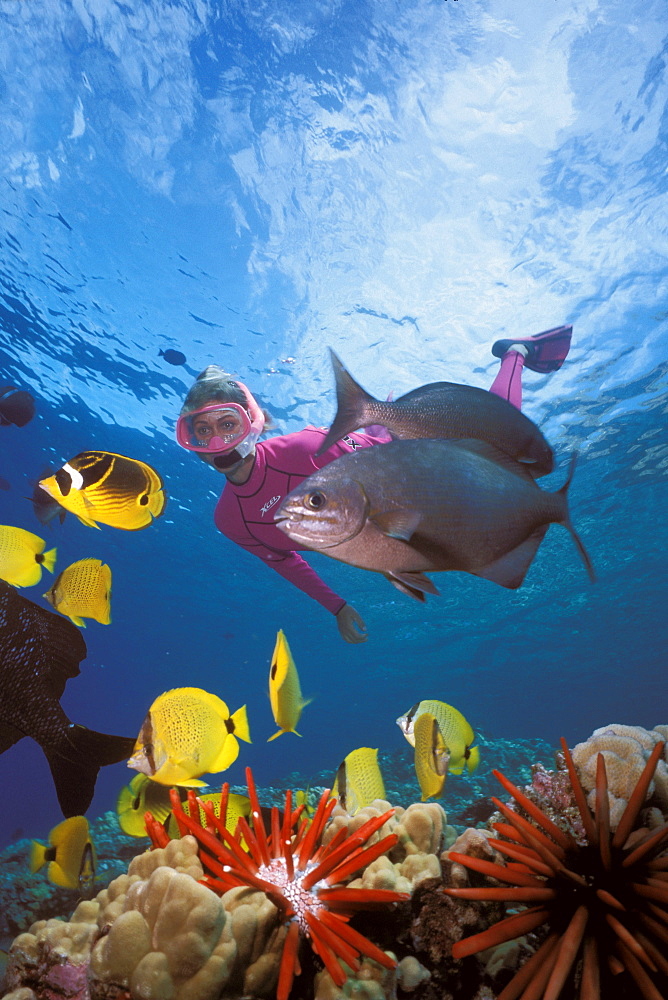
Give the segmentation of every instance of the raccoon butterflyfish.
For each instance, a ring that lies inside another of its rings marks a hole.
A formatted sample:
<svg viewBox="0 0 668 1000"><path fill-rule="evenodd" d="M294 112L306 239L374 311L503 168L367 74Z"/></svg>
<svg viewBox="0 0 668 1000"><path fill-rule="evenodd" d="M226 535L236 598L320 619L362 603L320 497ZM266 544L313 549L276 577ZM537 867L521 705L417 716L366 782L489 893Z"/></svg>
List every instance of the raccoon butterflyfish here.
<svg viewBox="0 0 668 1000"><path fill-rule="evenodd" d="M84 816L72 816L58 824L50 832L48 846L36 841L32 842L30 866L32 872L37 872L44 864L48 864L47 873L48 879L57 886L84 891L91 888L95 879L96 859L94 846L91 839L88 821Z"/></svg>
<svg viewBox="0 0 668 1000"><path fill-rule="evenodd" d="M128 785L122 788L118 797L116 807L119 824L124 833L136 837L146 837L145 814L148 810L158 822L164 825L171 839L178 839L180 835L177 824L173 818L169 787L159 783L141 773L135 776ZM233 835L239 816L249 817L250 812L250 799L245 796L228 792L226 827ZM201 794L197 797L206 802L213 802L218 815L221 796L221 792ZM189 815L189 806L186 802L186 789L178 789L183 805L184 811Z"/></svg>
<svg viewBox="0 0 668 1000"><path fill-rule="evenodd" d="M415 746L414 727L416 717L424 712L429 712L438 719L439 728L450 757L448 770L450 774L461 775L465 766L469 772L475 771L479 763L479 748L471 746L476 734L464 716L455 708L439 700L425 700L415 704L406 714L398 718L396 722L411 746Z"/></svg>
<svg viewBox="0 0 668 1000"><path fill-rule="evenodd" d="M57 551L55 547L44 553L45 541L34 534L21 528L7 525L0 525L0 578L16 587L24 587L36 585L40 581L43 567L52 573L55 565Z"/></svg>
<svg viewBox="0 0 668 1000"><path fill-rule="evenodd" d="M422 802L429 798L441 796L447 773L449 760L449 754L444 742L437 718L429 712L423 712L416 717L413 730L415 754L414 761L416 774L422 795Z"/></svg>
<svg viewBox="0 0 668 1000"><path fill-rule="evenodd" d="M70 618L75 625L86 627L83 618L90 618L102 624L110 624L111 571L109 566L94 558L86 558L73 563L60 573L49 590L43 596L58 612Z"/></svg>
<svg viewBox="0 0 668 1000"><path fill-rule="evenodd" d="M364 747L353 751L346 756L338 768L332 790L332 796L337 797L341 805L351 816L377 799L385 799L385 788L381 772L377 760L378 750Z"/></svg>
<svg viewBox="0 0 668 1000"><path fill-rule="evenodd" d="M161 477L151 466L141 461L104 451L89 451L78 454L54 474L39 481L39 486L63 507L75 515L86 525L94 527L104 524L124 530L137 530L147 526L163 513L166 501Z"/></svg>
<svg viewBox="0 0 668 1000"><path fill-rule="evenodd" d="M282 630L279 629L271 663L269 677L269 690L271 706L274 719L279 728L278 732L269 737L268 742L285 733L291 732L299 736L296 729L303 708L311 702L303 699L297 670L286 638Z"/></svg>
<svg viewBox="0 0 668 1000"><path fill-rule="evenodd" d="M61 808L65 816L83 815L90 804L100 766L127 760L133 748L134 739L100 733L71 722L60 703L67 681L79 675L79 663L87 656L87 648L81 632L69 621L21 596L14 587L0 580L0 752L7 750L26 735L39 744L47 758Z"/></svg>
<svg viewBox="0 0 668 1000"><path fill-rule="evenodd" d="M142 726L128 765L162 784L195 787L205 785L198 777L205 773L215 773L227 769L236 759L239 752L238 738L251 742L245 705L231 715L227 706L220 698L199 688L187 687L174 689L160 695L152 704Z"/></svg>

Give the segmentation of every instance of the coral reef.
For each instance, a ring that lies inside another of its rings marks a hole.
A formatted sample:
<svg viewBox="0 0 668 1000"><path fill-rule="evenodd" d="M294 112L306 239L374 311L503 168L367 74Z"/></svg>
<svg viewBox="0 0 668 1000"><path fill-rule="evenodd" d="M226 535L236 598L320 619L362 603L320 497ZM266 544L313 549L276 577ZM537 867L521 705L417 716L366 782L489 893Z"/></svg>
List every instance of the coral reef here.
<svg viewBox="0 0 668 1000"><path fill-rule="evenodd" d="M324 844L323 831L337 803L326 789L310 822L303 820L294 832L303 808L293 811L291 793L287 791L282 817L275 806L271 812L271 833L267 834L252 774L247 767L246 772L251 809L251 825L241 816L234 837L226 829L227 785L223 787L218 815L210 802L205 803L189 792L187 812L182 806L177 791L172 792L173 814L182 836L190 833L198 839L206 885L222 894L235 887L249 887L262 891L277 909L286 929L278 973L277 1000L288 1000L294 977L300 972L299 947L301 936L308 939L336 985L343 986L348 975L341 962L357 973L361 954L374 959L380 964L392 968L396 964L379 947L348 925L349 918L358 910L401 901L409 896L392 890L344 887L340 885L395 845L398 838L391 833L371 845L370 840L392 815L393 809L365 821L356 831L341 828ZM165 829L147 816L147 830L156 845L163 842ZM205 811L204 827L199 806ZM242 850L242 839L248 850Z"/></svg>
<svg viewBox="0 0 668 1000"><path fill-rule="evenodd" d="M596 797L596 775L598 754L602 753L605 760L608 783L608 792L611 829L615 830L648 759L657 743L666 741L668 734L668 726L659 726L650 731L638 726L612 724L598 729L586 740L573 748L572 754L582 785L587 793L590 808L594 810ZM668 753L664 752L663 758L658 761L654 777L647 790L647 800L654 799L654 804L664 812L668 812Z"/></svg>
<svg viewBox="0 0 668 1000"><path fill-rule="evenodd" d="M456 899L532 904L479 933L455 943L452 954L457 960L545 927L547 931L538 948L501 993L503 1000L522 996L526 987L533 996L555 999L578 967L580 997L590 1000L603 996L641 997L656 1000L668 994L668 962L665 957L668 887L666 880L668 869L668 823L654 830L635 826L665 744L657 743L647 761L614 833L610 827L605 753L598 753L595 806L591 813L565 741L561 743L586 838L584 846L562 831L501 773L496 775L517 804L531 816L533 824L497 799L495 803L507 822L494 825L506 840L492 840L489 844L512 861L504 865L450 851L450 859L503 884L497 887L446 887L445 894Z"/></svg>
<svg viewBox="0 0 668 1000"><path fill-rule="evenodd" d="M668 916L665 806L661 788L665 760L657 746L668 726L649 731L610 725L584 742L581 783L566 749L554 771L530 760L529 744L504 744L501 755L524 788L522 792L500 776L513 798L508 804L485 798L461 811L481 823L491 807L499 810L489 829L453 829L439 803L416 803L404 808L379 800L352 816L322 793L320 815L312 829L300 809L275 808L270 821L254 797L254 817L233 835L220 831L221 815L197 808L195 794L177 808L181 837L171 841L162 827L153 829L156 846L123 865L114 855L112 813L104 817L102 863L107 875L121 872L95 898L81 901L68 921L51 917L66 911L73 894L45 883L24 890L38 896L34 909L25 908L23 917L42 916L11 945L5 1000L219 1000L242 997L302 1000L487 1000L515 998L525 978L538 998L544 994L538 977L567 964L549 942L565 932L580 902L596 919L588 920L582 942L595 940L600 962L577 958L562 995L577 996L580 971L598 969L605 994L637 996L636 981L644 981L646 998L668 997L663 943ZM27 840L21 854L12 851L0 880L0 908L13 915L11 892L26 855ZM597 784L589 795L595 819L585 802L592 742L603 740ZM604 802L616 803L608 793L634 806L617 831L606 817ZM612 749L628 779L619 796L612 776L607 789L605 776ZM521 898L546 889L555 892L527 911ZM348 938L328 937L326 907ZM642 782L629 793L628 773L638 775L639 759L646 772ZM468 779L448 785L463 795L473 787ZM121 836L120 851L136 850L137 840ZM270 788L269 801L284 804L286 794ZM19 894L13 917L19 930L23 896ZM541 747L536 753L546 763L555 756ZM389 909L383 903L398 896L406 900ZM487 793L486 771L475 779ZM365 908L352 916L355 897ZM657 764L647 778L646 759ZM302 971L289 985L298 960ZM298 946L306 937L316 949ZM313 902L316 885L324 895Z"/></svg>
<svg viewBox="0 0 668 1000"><path fill-rule="evenodd" d="M366 816L349 817L333 800L323 796L323 810L314 824L301 823L293 843L292 824L299 817L289 807L272 821L272 834L290 832L282 857L290 854L298 879L316 871L315 882L277 909L276 898L291 891L287 883L268 895L262 879L275 876L258 863L255 879L248 877L249 856L242 850L243 864L233 848L233 864L241 867L238 885L216 885L219 896L208 885L235 878L231 872L211 871L212 856L206 851L207 831L199 826L199 837L186 834L189 813L202 815L198 809L182 810L178 817L185 835L133 858L127 870L92 900L80 902L69 921L53 919L38 921L16 939L11 948L6 986L13 1000L131 1000L211 1000L234 996L275 997L290 927L299 925L288 916L292 906L295 918L303 907L302 894L311 894L316 886L321 895L315 921L301 912L308 933L318 936L318 953L327 968L321 971L306 952L301 962L311 981L317 975L319 995L375 998L396 996L396 957L387 947L398 932L386 913L373 914L379 905L407 897L413 886L441 872L437 856L447 818L439 805L419 804L406 810L370 808ZM272 835L261 834L261 813L254 791L253 825L242 826L245 843L273 852ZM409 962L401 967L401 978L415 991L430 973ZM358 930L350 926L348 919L358 900L371 910ZM343 926L343 967L337 960L330 933L331 916L338 933ZM279 996L308 994L284 985ZM363 935L362 929L382 943L380 948ZM219 856L225 838L214 845ZM331 914L323 919L324 899ZM330 813L336 813L336 822L328 822ZM393 862L385 853L395 851ZM349 881L359 869L359 878Z"/></svg>

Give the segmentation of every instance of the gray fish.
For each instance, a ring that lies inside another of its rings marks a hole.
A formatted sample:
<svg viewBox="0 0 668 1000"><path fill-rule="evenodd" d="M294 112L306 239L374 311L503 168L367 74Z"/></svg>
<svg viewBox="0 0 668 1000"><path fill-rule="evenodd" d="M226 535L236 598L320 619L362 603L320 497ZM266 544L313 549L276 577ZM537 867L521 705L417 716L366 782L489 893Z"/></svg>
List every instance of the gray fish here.
<svg viewBox="0 0 668 1000"><path fill-rule="evenodd" d="M295 542L349 564L383 573L398 589L420 600L438 590L424 572L462 570L512 589L519 587L550 523L563 524L572 535L591 579L595 579L591 562L569 519L567 493L574 469L574 459L565 485L553 493L539 488L525 467L483 441L422 440L396 441L344 455L308 477L283 500L274 518L279 528Z"/></svg>
<svg viewBox="0 0 668 1000"><path fill-rule="evenodd" d="M60 807L66 817L83 814L90 805L99 768L129 758L133 750L135 739L99 733L71 722L60 705L67 680L80 674L79 663L87 656L87 648L78 628L62 617L46 610L19 595L13 586L0 580L0 754L25 737L31 737L41 746L49 763Z"/></svg>
<svg viewBox="0 0 668 1000"><path fill-rule="evenodd" d="M351 431L371 425L384 425L395 439L433 438L458 439L474 438L488 442L513 458L529 465L534 478L544 475L553 470L553 452L537 426L525 415L505 399L480 388L448 382L431 383L412 390L393 402L378 400L365 391L351 376L333 350L329 349L336 382L337 413L328 433L316 455L320 454Z"/></svg>

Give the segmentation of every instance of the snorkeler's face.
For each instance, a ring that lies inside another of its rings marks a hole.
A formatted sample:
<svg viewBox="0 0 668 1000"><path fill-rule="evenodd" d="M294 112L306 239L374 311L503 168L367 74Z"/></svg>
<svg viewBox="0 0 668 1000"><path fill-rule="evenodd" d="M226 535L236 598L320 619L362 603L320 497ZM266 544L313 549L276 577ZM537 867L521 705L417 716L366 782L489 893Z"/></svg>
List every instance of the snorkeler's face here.
<svg viewBox="0 0 668 1000"><path fill-rule="evenodd" d="M216 436L225 441L239 441L247 432L247 423L242 420L240 413L230 408L225 408L197 414L192 421L192 428L196 439L203 446L208 446L212 438Z"/></svg>
<svg viewBox="0 0 668 1000"><path fill-rule="evenodd" d="M177 421L177 440L186 449L205 454L220 454L234 451L249 437L253 429L248 412L237 403L210 404L190 413L182 414Z"/></svg>

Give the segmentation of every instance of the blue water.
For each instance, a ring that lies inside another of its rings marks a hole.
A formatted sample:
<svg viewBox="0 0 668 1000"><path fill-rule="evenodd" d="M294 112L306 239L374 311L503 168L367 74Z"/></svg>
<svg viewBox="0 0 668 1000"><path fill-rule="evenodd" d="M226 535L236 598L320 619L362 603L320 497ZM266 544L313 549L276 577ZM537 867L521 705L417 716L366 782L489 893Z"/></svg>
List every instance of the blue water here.
<svg viewBox="0 0 668 1000"><path fill-rule="evenodd" d="M0 376L34 392L39 414L26 428L0 428L1 474L12 486L0 495L0 522L32 529L58 548L58 570L87 555L110 562L114 577L111 626L87 626L88 657L61 702L73 720L99 730L135 736L154 697L171 686L196 685L215 691L234 709L247 703L253 739L228 774L236 782L250 763L261 785L335 766L355 746L409 750L393 720L417 700L437 697L456 705L489 738L585 739L595 727L614 721L651 727L668 721L666 548L668 277L666 15L664 0L547 0L521 5L509 0L147 2L0 0ZM334 347L361 383L380 397L443 378L488 388L496 371L493 340L573 323L573 347L563 370L548 377L526 373L524 408L555 446L560 467L543 485L558 488L573 450L581 452L571 496L573 518L597 568L599 583L590 586L567 532L552 527L522 588L514 593L459 573L434 577L442 595L418 606L379 577L316 555L308 557L326 581L362 613L370 630L367 644L346 645L326 611L216 533L211 516L223 479L176 446L174 420L192 378L210 362L220 363L251 386L285 432L331 421L335 408L327 345ZM73 519L42 529L25 498L45 469L93 447L148 460L162 474L170 498L164 517L143 532L93 531ZM0 758L5 807L0 814L0 845L20 835L43 836L60 817L45 758L25 739ZM279 627L287 633L307 696L313 696L296 737L265 743L274 728L267 695L268 664ZM134 773L119 765L102 769L90 816L113 807L117 791ZM167 365L158 352L171 347L187 354L185 369ZM48 577L23 595L42 603Z"/></svg>

